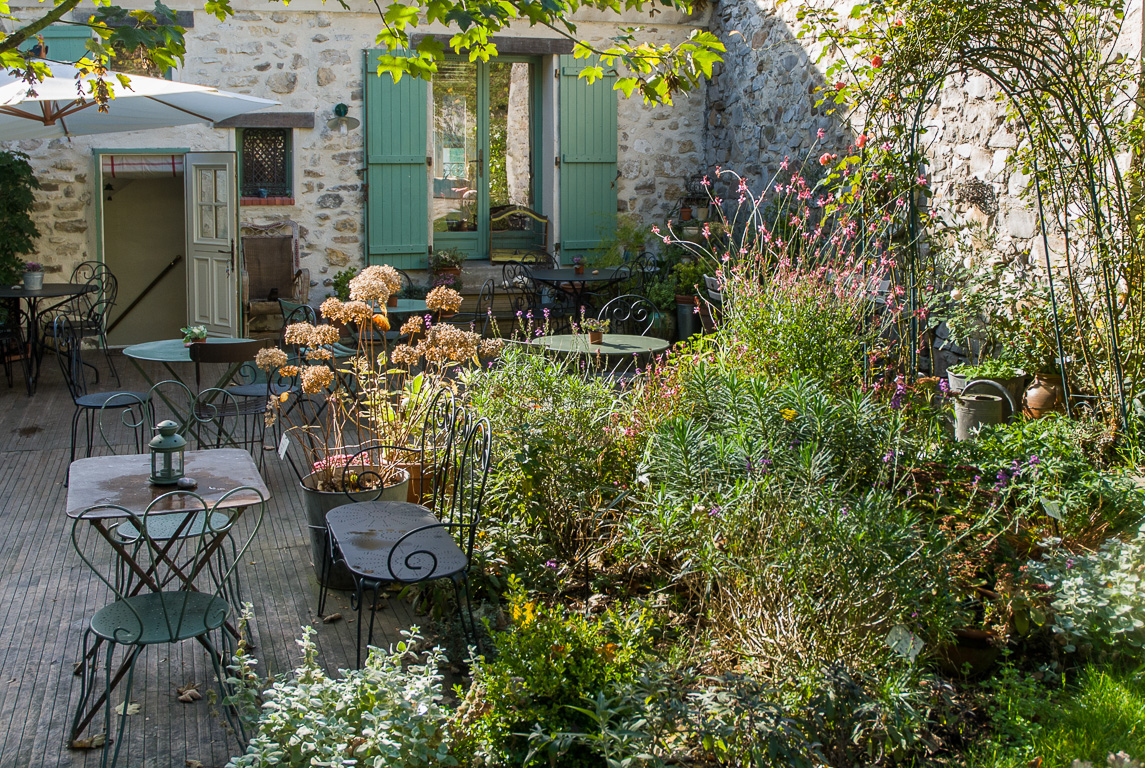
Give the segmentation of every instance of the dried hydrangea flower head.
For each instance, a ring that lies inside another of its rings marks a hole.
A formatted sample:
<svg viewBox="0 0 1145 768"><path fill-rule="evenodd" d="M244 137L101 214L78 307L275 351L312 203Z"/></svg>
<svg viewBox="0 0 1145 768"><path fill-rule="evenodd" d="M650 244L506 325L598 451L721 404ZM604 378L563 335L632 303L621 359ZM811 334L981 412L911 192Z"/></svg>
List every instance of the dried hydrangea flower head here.
<svg viewBox="0 0 1145 768"><path fill-rule="evenodd" d="M353 300L352 301L344 303L342 307L343 321L355 324L359 326L363 326L372 322L374 315L374 311L366 302Z"/></svg>
<svg viewBox="0 0 1145 768"><path fill-rule="evenodd" d="M343 302L336 297L331 296L322 303L319 310L322 317L332 321L341 322L345 321L343 306Z"/></svg>
<svg viewBox="0 0 1145 768"><path fill-rule="evenodd" d="M312 365L302 369L301 383L302 391L307 394L318 394L324 391L333 381L334 377L334 373L328 366L322 365Z"/></svg>
<svg viewBox="0 0 1145 768"><path fill-rule="evenodd" d="M284 342L313 348L337 343L341 337L337 328L329 325L322 325L314 326L308 323L299 323L288 326L284 333Z"/></svg>
<svg viewBox="0 0 1145 768"><path fill-rule="evenodd" d="M384 304L390 296L399 292L401 288L401 278L398 272L393 267L386 265L374 265L365 268L355 277L349 281L350 299Z"/></svg>
<svg viewBox="0 0 1145 768"><path fill-rule="evenodd" d="M481 358L495 358L499 356L503 348L503 341L497 338L483 339L479 344L478 353Z"/></svg>
<svg viewBox="0 0 1145 768"><path fill-rule="evenodd" d="M260 349L255 358L256 365L260 370L269 371L277 369L287 364L288 358L285 352L275 347Z"/></svg>
<svg viewBox="0 0 1145 768"><path fill-rule="evenodd" d="M424 319L419 315L413 315L401 326L400 331L401 335L413 336L423 331L425 326Z"/></svg>
<svg viewBox="0 0 1145 768"><path fill-rule="evenodd" d="M476 357L481 338L479 334L461 329L453 325L441 324L430 327L426 337L418 346L427 361L433 363L442 364L465 361Z"/></svg>
<svg viewBox="0 0 1145 768"><path fill-rule="evenodd" d="M453 289L445 286L438 286L429 292L426 298L426 304L429 310L449 314L455 313L460 309L463 299L460 293Z"/></svg>
<svg viewBox="0 0 1145 768"><path fill-rule="evenodd" d="M418 349L407 344L403 344L395 347L391 353L391 362L397 365L415 365L420 359L421 353Z"/></svg>
<svg viewBox="0 0 1145 768"><path fill-rule="evenodd" d="M284 341L289 344L302 345L307 345L311 338L314 327L308 323L296 323L287 326L284 332Z"/></svg>

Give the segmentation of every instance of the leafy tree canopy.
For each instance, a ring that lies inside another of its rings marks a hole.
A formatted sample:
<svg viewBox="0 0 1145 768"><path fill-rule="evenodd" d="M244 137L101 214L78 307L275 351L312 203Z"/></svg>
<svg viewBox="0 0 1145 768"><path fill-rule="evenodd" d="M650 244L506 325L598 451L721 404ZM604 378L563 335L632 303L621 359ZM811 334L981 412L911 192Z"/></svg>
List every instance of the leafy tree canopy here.
<svg viewBox="0 0 1145 768"><path fill-rule="evenodd" d="M652 18L666 9L691 13L706 0L410 0L406 2L375 3L382 24L375 42L386 49L409 51L409 56L384 55L379 61L378 74L388 73L397 80L407 75L430 78L448 49L436 38L426 35L412 46L411 33L419 26L440 22L455 30L447 47L483 62L498 54L492 38L515 23L550 29L576 42L574 54L579 58L599 57L581 72L590 82L602 76L606 67L619 71L615 87L629 97L637 91L648 103L671 103L675 94L692 90L709 77L725 49L716 36L705 30L694 30L684 41L675 44L641 41L639 28L623 27L603 46L594 46L580 39L572 16L581 8L615 12L645 12ZM109 62L116 56L144 54L159 71L181 64L185 54L184 29L177 25L174 11L157 1L153 9L128 11L108 4L109 0L93 0L96 7L86 23L96 33L87 45L93 64L84 68L90 75L86 89L102 104L112 95L113 87L104 77ZM55 0L50 10L33 19L12 13L8 0L0 0L0 14L14 30L0 33L0 67L21 73L31 84L50 74L50 62L33 58L20 48L54 24L76 24L73 12L83 0ZM230 0L205 0L204 10L222 21L234 14ZM347 0L337 0L344 9L352 10Z"/></svg>

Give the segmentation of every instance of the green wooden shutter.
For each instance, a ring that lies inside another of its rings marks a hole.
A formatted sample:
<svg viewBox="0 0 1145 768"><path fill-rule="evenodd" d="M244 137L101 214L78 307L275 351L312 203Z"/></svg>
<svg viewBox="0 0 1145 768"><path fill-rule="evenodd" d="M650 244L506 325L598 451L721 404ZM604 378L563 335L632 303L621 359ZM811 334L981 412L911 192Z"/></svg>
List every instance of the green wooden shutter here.
<svg viewBox="0 0 1145 768"><path fill-rule="evenodd" d="M74 63L89 55L86 46L86 41L92 38L92 30L86 26L59 24L48 26L40 32L48 48L45 58L51 61ZM20 45L21 50L28 51L39 43L38 39L33 38Z"/></svg>
<svg viewBox="0 0 1145 768"><path fill-rule="evenodd" d="M365 71L365 109L367 204L366 208L367 264L385 263L400 268L417 269L426 267L429 244L428 173L427 167L428 81L407 75L395 84L389 74L377 75L377 58L383 51L371 50L366 52Z"/></svg>
<svg viewBox="0 0 1145 768"><path fill-rule="evenodd" d="M583 66L595 64L595 59L576 60L572 55L561 56L560 101L560 145L561 149L560 196L561 260L566 264L574 256L582 256L599 245L606 230L614 227L617 208L617 97L614 88L616 73L611 71L591 84L577 77Z"/></svg>

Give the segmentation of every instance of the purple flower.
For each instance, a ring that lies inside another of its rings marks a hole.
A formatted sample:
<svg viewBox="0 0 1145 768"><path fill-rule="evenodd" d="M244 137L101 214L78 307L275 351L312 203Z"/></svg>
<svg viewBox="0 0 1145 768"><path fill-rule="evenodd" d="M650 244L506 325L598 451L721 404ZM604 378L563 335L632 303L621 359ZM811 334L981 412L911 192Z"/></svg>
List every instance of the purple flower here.
<svg viewBox="0 0 1145 768"><path fill-rule="evenodd" d="M714 505L708 513L710 517L721 518L722 516L722 509L719 505Z"/></svg>
<svg viewBox="0 0 1145 768"><path fill-rule="evenodd" d="M939 389L942 394L945 395L949 393L949 384L947 379L944 378L939 380Z"/></svg>
<svg viewBox="0 0 1145 768"><path fill-rule="evenodd" d="M1070 569L1074 566L1075 562L1073 558L1068 558L1065 563L1065 568Z"/></svg>
<svg viewBox="0 0 1145 768"><path fill-rule="evenodd" d="M558 563L554 560L551 559L545 562L544 567L549 569L556 570L558 567Z"/></svg>
<svg viewBox="0 0 1145 768"><path fill-rule="evenodd" d="M1036 455L1031 455L1028 461L1028 465L1032 466L1036 466L1040 464L1040 458Z"/></svg>
<svg viewBox="0 0 1145 768"><path fill-rule="evenodd" d="M895 457L895 453L893 450L889 450L884 456L883 459L884 463L890 463Z"/></svg>

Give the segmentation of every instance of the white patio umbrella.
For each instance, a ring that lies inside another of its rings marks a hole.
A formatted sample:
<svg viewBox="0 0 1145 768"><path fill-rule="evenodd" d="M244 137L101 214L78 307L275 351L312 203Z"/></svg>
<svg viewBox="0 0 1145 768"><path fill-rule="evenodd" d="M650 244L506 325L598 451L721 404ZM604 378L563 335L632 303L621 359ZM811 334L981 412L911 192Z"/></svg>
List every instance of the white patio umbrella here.
<svg viewBox="0 0 1145 768"><path fill-rule="evenodd" d="M278 104L274 101L221 90L211 87L129 74L129 87L121 86L113 72L108 72L105 79L114 87L115 98L108 103L108 112L102 114L93 98L84 98L79 89L87 90L87 84L77 79L78 70L70 65L52 64L53 76L33 86L6 73L0 73L0 142L40 138L53 138L184 125L199 122L215 122Z"/></svg>

